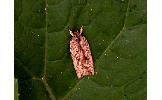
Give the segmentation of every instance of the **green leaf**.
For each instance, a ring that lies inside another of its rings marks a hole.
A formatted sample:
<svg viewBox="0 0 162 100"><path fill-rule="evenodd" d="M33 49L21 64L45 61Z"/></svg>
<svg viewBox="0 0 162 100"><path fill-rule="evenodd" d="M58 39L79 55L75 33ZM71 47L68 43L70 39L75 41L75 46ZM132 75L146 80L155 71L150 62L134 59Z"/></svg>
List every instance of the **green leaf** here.
<svg viewBox="0 0 162 100"><path fill-rule="evenodd" d="M19 97L20 100L77 100L141 100L146 100L147 94L146 96L147 89L146 84L147 78L147 14L146 10L147 4L146 0L15 0L15 18L14 16L15 24L15 76L19 81L18 83L20 96ZM83 34L87 39L90 45L95 67L96 75L89 78L85 77L81 79L77 78L70 55L69 48L70 35L68 31L68 27L73 30L78 30L82 24L84 27L84 32Z"/></svg>
<svg viewBox="0 0 162 100"><path fill-rule="evenodd" d="M18 86L18 80L14 78L14 100L19 100L18 97L19 99Z"/></svg>

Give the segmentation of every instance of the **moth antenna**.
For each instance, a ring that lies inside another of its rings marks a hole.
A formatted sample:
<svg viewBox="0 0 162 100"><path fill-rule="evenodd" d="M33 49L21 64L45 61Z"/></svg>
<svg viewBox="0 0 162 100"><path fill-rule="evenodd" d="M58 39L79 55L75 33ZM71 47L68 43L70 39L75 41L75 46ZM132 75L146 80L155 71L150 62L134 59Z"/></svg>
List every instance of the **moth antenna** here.
<svg viewBox="0 0 162 100"><path fill-rule="evenodd" d="M69 29L70 34L73 36L74 36L73 32Z"/></svg>
<svg viewBox="0 0 162 100"><path fill-rule="evenodd" d="M80 36L83 32L83 26L81 26L80 31Z"/></svg>

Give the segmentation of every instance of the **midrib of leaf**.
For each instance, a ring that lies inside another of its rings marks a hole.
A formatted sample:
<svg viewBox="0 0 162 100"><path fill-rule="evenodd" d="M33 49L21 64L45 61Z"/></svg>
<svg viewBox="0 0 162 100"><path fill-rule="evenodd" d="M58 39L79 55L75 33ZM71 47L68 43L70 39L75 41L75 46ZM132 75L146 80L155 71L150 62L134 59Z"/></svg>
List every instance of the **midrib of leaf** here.
<svg viewBox="0 0 162 100"><path fill-rule="evenodd" d="M51 99L52 100L56 100L55 96L54 96L52 91L47 82L45 78L42 78L42 81L45 86L45 87L48 92Z"/></svg>
<svg viewBox="0 0 162 100"><path fill-rule="evenodd" d="M44 75L46 75L46 71L47 59L47 45L48 47L47 42L47 38L48 40L47 35L48 34L47 27L47 0L45 0L45 10L44 8L45 12L45 56L44 69Z"/></svg>
<svg viewBox="0 0 162 100"><path fill-rule="evenodd" d="M50 98L52 99L50 100L56 100L56 98L53 92L52 91L52 90L48 84L46 80L46 73L47 59L47 55L48 51L47 53L48 49L47 51L48 43L47 44L48 39L47 41L48 38L47 33L48 35L47 26L47 0L45 0L45 10L44 8L45 12L45 56L44 69L44 75L41 79L41 80L43 83L48 93Z"/></svg>
<svg viewBox="0 0 162 100"><path fill-rule="evenodd" d="M122 33L122 31L126 29L126 25L125 24L127 20L128 12L129 12L130 0L128 0L127 9L126 10L125 17L122 29L120 31L117 35L106 48L96 61L96 63L99 62L99 61L106 51L110 49L111 47L120 36ZM62 100L66 99L67 96L71 93L72 93L72 92L79 83L80 85L81 80L79 80L77 84L76 82L76 85L66 94Z"/></svg>
<svg viewBox="0 0 162 100"><path fill-rule="evenodd" d="M45 45L44 43L45 49L45 53L44 51L45 56L44 67L43 77L39 78L40 77L34 77L33 75L27 68L23 66L24 69L32 76L33 76L32 79L33 80L37 80L42 82L45 88L48 93L51 100L56 100L56 98L53 92L52 91L52 90L48 84L46 80L46 69L47 61L47 57L48 51L47 53L48 49L47 51L48 45L48 41L47 43L48 39L47 41L48 37L47 34L48 36L47 25L47 0L45 0L45 10L44 8L45 14Z"/></svg>

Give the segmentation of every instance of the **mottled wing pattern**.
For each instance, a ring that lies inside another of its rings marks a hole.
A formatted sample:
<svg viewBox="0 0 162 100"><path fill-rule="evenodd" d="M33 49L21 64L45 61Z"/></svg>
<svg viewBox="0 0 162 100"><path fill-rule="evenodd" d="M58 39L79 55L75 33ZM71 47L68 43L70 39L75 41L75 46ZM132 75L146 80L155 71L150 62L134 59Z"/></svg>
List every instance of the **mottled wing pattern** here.
<svg viewBox="0 0 162 100"><path fill-rule="evenodd" d="M77 77L80 78L84 76L87 76L94 75L93 59L92 58L90 48L88 43L84 36L80 36L79 39L75 37L72 37L71 41L70 42L70 50L73 61L74 67L76 71Z"/></svg>
<svg viewBox="0 0 162 100"><path fill-rule="evenodd" d="M94 75L94 71L93 60L90 49L88 42L84 36L80 36L80 45L83 51L84 55L84 60L85 60L83 68L84 68L84 72L83 75Z"/></svg>
<svg viewBox="0 0 162 100"><path fill-rule="evenodd" d="M76 71L77 77L80 78L81 78L82 74L82 66L81 62L80 62L83 56L83 52L81 48L80 47L80 43L79 45L78 41L75 40L75 37L72 37L72 40L70 42L70 48L71 56L73 61L74 67Z"/></svg>

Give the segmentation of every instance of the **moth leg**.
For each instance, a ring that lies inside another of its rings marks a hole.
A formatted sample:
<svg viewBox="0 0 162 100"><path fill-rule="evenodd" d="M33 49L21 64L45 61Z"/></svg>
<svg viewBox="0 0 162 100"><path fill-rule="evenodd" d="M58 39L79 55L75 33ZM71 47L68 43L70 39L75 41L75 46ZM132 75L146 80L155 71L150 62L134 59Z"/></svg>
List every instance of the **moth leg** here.
<svg viewBox="0 0 162 100"><path fill-rule="evenodd" d="M70 34L73 36L74 36L73 32L69 29Z"/></svg>
<svg viewBox="0 0 162 100"><path fill-rule="evenodd" d="M84 33L83 32L83 26L81 26L80 30L80 34Z"/></svg>

